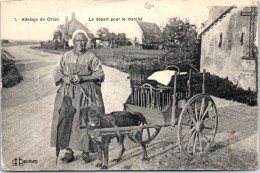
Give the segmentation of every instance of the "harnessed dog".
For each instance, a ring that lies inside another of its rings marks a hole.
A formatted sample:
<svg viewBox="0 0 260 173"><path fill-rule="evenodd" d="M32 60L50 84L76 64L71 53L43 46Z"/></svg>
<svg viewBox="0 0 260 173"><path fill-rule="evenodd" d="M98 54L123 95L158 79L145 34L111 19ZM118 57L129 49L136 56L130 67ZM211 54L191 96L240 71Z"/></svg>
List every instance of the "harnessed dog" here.
<svg viewBox="0 0 260 173"><path fill-rule="evenodd" d="M139 143L142 147L143 151L143 161L145 161L149 160L147 155L146 146L144 142L142 140L142 132L140 131L136 131L135 135L130 136L130 134L121 134L118 130L116 133L112 134L105 134L101 136L96 136L95 134L91 134L91 130L102 128L114 128L132 126L138 126L146 123L145 117L140 113L133 113L122 111L117 112L113 112L109 114L103 115L93 108L89 108L84 111L88 111L84 114L86 116L82 118L84 119L87 125L87 128L91 129L90 130L90 135L94 141L98 144L98 157L99 161L96 165L96 167L101 167L101 169L108 169L108 160L109 144L112 138L116 137L118 142L121 146L121 150L117 158L112 161L120 162L122 158L122 156L125 150L124 143L125 136L129 136L127 137L133 140L133 139Z"/></svg>

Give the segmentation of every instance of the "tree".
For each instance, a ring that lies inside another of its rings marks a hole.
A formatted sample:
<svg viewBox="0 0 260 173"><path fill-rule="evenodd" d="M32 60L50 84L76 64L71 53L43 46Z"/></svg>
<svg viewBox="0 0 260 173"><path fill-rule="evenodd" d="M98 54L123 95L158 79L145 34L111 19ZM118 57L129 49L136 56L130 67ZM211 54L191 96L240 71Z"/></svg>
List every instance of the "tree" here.
<svg viewBox="0 0 260 173"><path fill-rule="evenodd" d="M53 36L53 41L56 41L61 42L62 34L63 33L59 30L55 30L57 31L54 31Z"/></svg>
<svg viewBox="0 0 260 173"><path fill-rule="evenodd" d="M114 34L116 33L112 32L110 33L108 29L104 27L101 27L96 33L99 37L101 41L108 41L109 43L109 45L107 46L113 47L111 48L122 46L129 45L133 45L128 41L130 40L126 38L126 34L124 33Z"/></svg>
<svg viewBox="0 0 260 173"><path fill-rule="evenodd" d="M107 35L110 47L114 48L115 46L115 40L117 39L117 35L116 34L112 32L113 33L108 33L108 35Z"/></svg>
<svg viewBox="0 0 260 173"><path fill-rule="evenodd" d="M171 61L176 64L182 63L191 64L195 65L198 69L199 65L200 51L200 43L198 39L197 40L197 35L196 26L191 24L188 20L184 20L184 21L178 18L170 18L167 23L165 27L163 29L163 40L164 38L165 45L169 51L169 55L171 51L171 56L169 57L169 61Z"/></svg>
<svg viewBox="0 0 260 173"><path fill-rule="evenodd" d="M102 41L103 39L103 41L108 39L109 31L107 28L103 27L101 27L97 32L97 34Z"/></svg>

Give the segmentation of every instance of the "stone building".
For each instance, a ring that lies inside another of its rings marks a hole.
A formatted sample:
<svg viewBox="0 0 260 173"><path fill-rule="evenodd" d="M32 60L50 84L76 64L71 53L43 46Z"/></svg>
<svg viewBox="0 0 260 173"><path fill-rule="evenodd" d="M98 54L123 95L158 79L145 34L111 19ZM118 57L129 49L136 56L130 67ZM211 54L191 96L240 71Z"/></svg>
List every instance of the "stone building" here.
<svg viewBox="0 0 260 173"><path fill-rule="evenodd" d="M232 82L245 90L249 89L253 91L257 91L257 48L258 44L257 33L257 7L219 7L210 7L209 19L199 34L201 41L201 54L200 69L205 69L211 73L223 78L227 77Z"/></svg>

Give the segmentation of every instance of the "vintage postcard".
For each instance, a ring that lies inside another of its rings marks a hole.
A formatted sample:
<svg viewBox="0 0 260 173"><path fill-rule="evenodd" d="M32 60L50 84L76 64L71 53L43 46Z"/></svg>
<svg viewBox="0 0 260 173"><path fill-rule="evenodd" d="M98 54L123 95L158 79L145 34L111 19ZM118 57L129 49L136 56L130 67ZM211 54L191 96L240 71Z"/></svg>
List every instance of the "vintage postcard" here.
<svg viewBox="0 0 260 173"><path fill-rule="evenodd" d="M2 0L1 5L1 104L1 167L3 171L95 171L110 170L127 171L140 170L144 171L189 170L257 170L259 164L258 131L258 2L254 0L207 1L197 0L78 0Z"/></svg>

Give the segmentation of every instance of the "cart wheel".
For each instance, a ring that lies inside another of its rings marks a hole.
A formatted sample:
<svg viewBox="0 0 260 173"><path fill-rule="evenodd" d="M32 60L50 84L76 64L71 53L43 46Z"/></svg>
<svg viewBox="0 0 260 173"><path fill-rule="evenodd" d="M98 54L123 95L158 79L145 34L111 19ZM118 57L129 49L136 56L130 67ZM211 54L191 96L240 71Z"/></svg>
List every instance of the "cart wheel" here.
<svg viewBox="0 0 260 173"><path fill-rule="evenodd" d="M209 148L214 140L217 130L218 122L218 118L216 106L213 100L209 95L205 94L197 94L190 99L186 104L183 109L180 115L178 125L178 142L184 153L184 154L190 158L194 158L199 157L206 154Z"/></svg>
<svg viewBox="0 0 260 173"><path fill-rule="evenodd" d="M146 144L150 143L159 133L161 129L161 127L157 127L155 128L144 128L135 132L128 135L129 139L134 142L137 143L144 142ZM137 141L136 137L137 135L141 135L142 136L141 139L143 141Z"/></svg>

